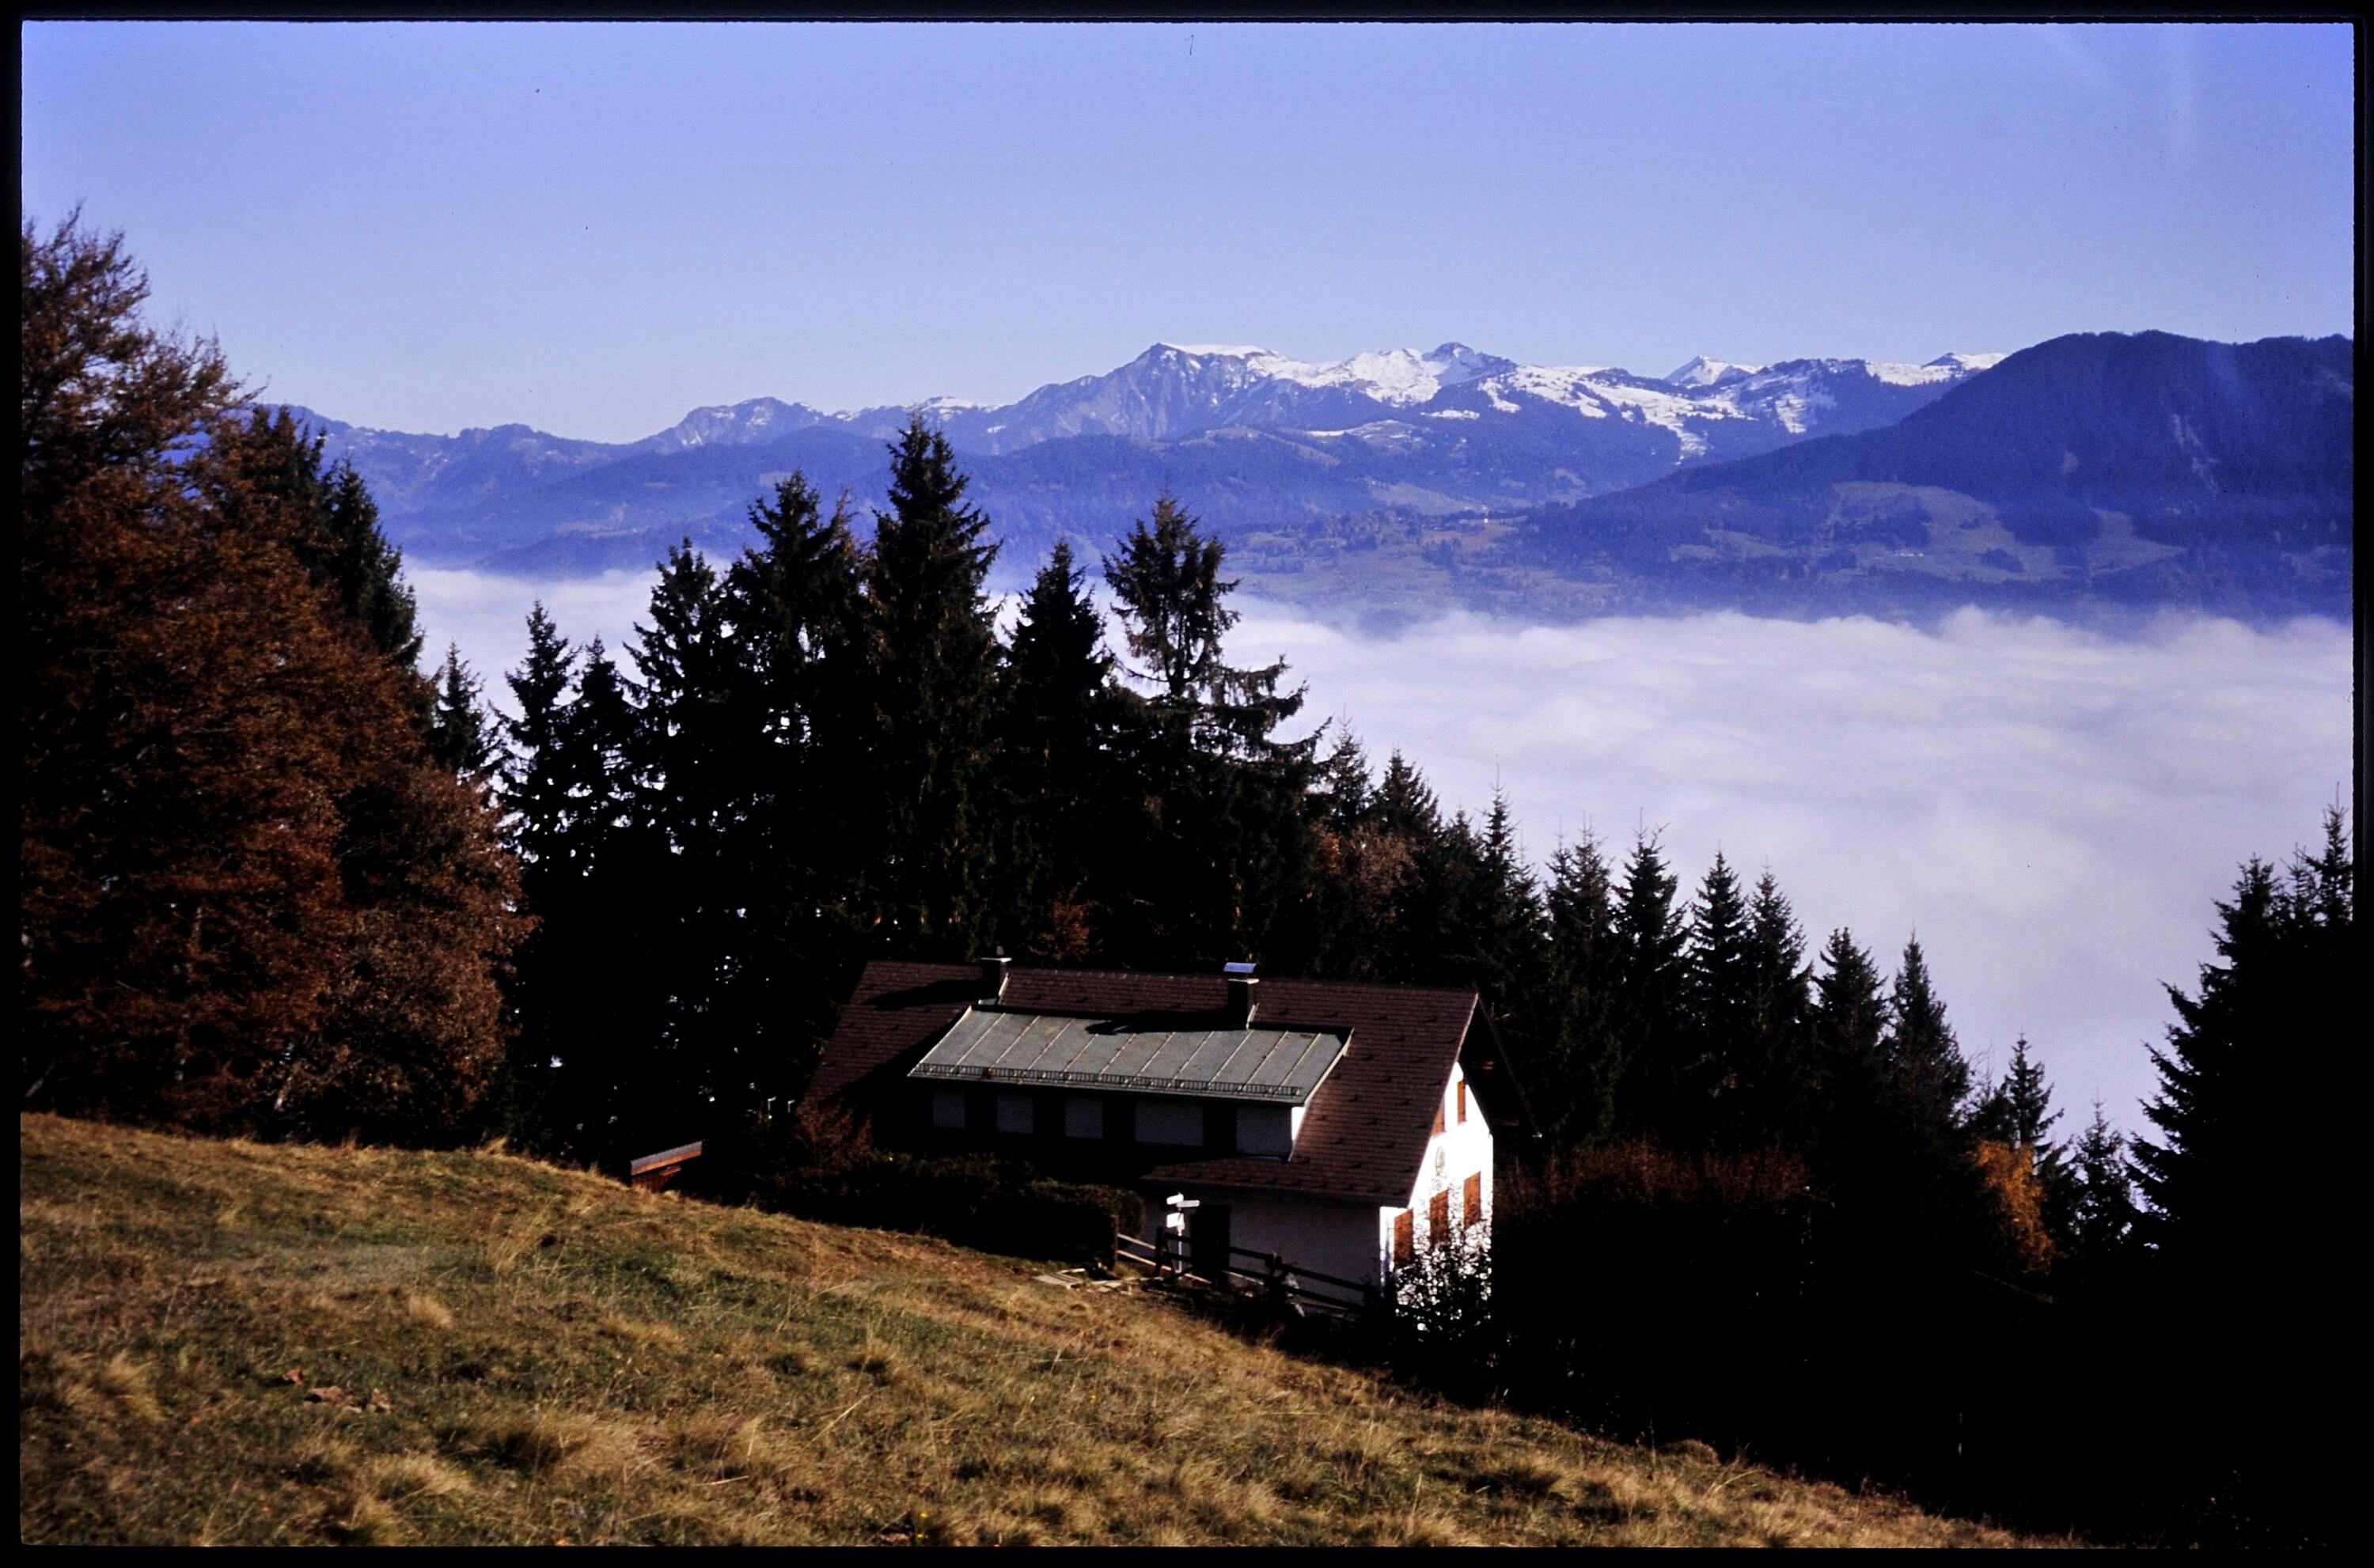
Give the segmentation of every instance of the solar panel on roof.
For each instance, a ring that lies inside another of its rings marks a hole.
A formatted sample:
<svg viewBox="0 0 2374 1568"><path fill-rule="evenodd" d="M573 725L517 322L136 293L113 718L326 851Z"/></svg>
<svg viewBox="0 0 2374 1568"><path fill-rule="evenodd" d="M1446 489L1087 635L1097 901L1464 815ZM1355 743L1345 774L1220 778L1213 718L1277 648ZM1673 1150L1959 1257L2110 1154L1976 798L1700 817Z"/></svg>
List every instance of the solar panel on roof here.
<svg viewBox="0 0 2374 1568"><path fill-rule="evenodd" d="M1205 1028L969 1008L908 1075L932 1081L1101 1087L1219 1099L1304 1105L1346 1048L1349 1033L1277 1028Z"/></svg>

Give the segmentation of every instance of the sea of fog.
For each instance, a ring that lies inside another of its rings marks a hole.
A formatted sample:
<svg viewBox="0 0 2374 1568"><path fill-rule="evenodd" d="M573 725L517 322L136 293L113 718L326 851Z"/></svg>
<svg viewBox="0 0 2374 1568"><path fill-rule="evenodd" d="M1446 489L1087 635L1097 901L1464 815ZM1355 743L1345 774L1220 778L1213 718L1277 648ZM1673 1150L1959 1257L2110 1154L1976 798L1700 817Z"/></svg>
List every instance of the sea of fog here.
<svg viewBox="0 0 2374 1568"><path fill-rule="evenodd" d="M1891 968L1908 936L1918 932L1969 1054L1998 1068L2022 1033L2049 1067L2070 1125L2099 1096L2113 1119L2133 1128L2155 1081L2146 1053L2171 1019L2162 983L2193 984L2219 899L2249 854L2281 857L2317 835L2323 807L2342 798L2350 771L2350 631L2312 618L2268 629L2175 614L2116 638L2048 621L1962 611L1929 630L1858 618L1804 623L1719 614L1535 626L1454 613L1391 636L1367 636L1261 601L1243 601L1229 649L1240 664L1284 657L1308 690L1309 718L1350 727L1379 764L1396 747L1422 768L1446 804L1479 814L1505 790L1534 859L1587 832L1619 860L1638 831L1656 834L1687 888L1719 848L1746 877L1771 869L1815 942L1844 923ZM522 617L540 596L570 638L623 648L648 601L649 573L546 583L417 568L412 575L433 651L453 640L498 700L524 645Z"/></svg>

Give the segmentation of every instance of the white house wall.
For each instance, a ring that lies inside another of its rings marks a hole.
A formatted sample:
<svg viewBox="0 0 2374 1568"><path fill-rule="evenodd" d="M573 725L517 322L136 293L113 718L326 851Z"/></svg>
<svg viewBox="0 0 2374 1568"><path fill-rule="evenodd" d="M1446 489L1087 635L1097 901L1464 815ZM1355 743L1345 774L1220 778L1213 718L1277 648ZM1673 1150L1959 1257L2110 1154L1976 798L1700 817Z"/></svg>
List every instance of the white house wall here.
<svg viewBox="0 0 2374 1568"><path fill-rule="evenodd" d="M1185 1182L1178 1189L1206 1203L1226 1204L1230 1211L1231 1246L1256 1253L1275 1252L1293 1264L1351 1280L1379 1281L1390 1276L1394 1221L1405 1210L1263 1197L1240 1197L1201 1190ZM1493 1193L1493 1141L1480 1106L1471 1093L1464 1123L1458 1120L1458 1102L1464 1073L1455 1066L1442 1097L1443 1131L1429 1138L1406 1211L1412 1213L1414 1242L1421 1249L1433 1244L1427 1210L1436 1192L1450 1191L1450 1219L1454 1235L1464 1228L1463 1188L1467 1176L1477 1176L1487 1242ZM1158 1199L1148 1203L1144 1240L1154 1243L1165 1211ZM1256 1272L1253 1261L1238 1258L1234 1266Z"/></svg>
<svg viewBox="0 0 2374 1568"><path fill-rule="evenodd" d="M1464 1083L1463 1070L1455 1065L1442 1101L1443 1130L1430 1138L1407 1209L1412 1212L1415 1245L1421 1249L1435 1242L1429 1233L1428 1208L1436 1193L1450 1191L1450 1223L1454 1235L1464 1227L1463 1188L1467 1176L1479 1176L1482 1214L1487 1236L1493 1197L1493 1146L1491 1135L1475 1094L1467 1094L1466 1121L1458 1121L1458 1098ZM1396 1211L1381 1211L1386 1256L1390 1258L1392 1220Z"/></svg>

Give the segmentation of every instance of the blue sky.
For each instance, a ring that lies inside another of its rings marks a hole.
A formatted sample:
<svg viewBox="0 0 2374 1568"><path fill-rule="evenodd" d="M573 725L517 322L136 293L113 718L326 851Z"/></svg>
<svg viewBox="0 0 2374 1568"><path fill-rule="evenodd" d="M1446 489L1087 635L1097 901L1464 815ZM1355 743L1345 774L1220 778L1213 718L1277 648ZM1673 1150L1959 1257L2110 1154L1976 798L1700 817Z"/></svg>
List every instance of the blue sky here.
<svg viewBox="0 0 2374 1568"><path fill-rule="evenodd" d="M22 29L24 207L44 220L71 205L126 235L151 272L160 312L218 335L237 369L280 397L358 423L434 431L520 420L570 436L631 439L699 404L770 394L837 408L946 394L993 402L1120 363L1157 340L1258 344L1310 359L1454 338L1529 362L1612 364L1660 374L1697 353L1749 361L1814 354L1922 360L1948 350L2010 350L2066 331L2159 329L2227 339L2351 330L2351 41L2345 27L558 26L38 23Z"/></svg>

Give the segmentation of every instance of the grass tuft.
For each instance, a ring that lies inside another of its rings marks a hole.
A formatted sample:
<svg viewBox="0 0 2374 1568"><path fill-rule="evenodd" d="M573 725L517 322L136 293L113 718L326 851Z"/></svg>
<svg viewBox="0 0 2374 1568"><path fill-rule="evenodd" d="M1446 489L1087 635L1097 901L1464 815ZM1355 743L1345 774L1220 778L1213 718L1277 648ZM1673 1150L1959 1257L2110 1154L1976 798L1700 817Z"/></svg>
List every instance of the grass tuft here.
<svg viewBox="0 0 2374 1568"><path fill-rule="evenodd" d="M434 1296L407 1290L402 1295L403 1313L407 1319L434 1329L444 1330L453 1328L456 1320L452 1310Z"/></svg>
<svg viewBox="0 0 2374 1568"><path fill-rule="evenodd" d="M162 1413L146 1365L133 1362L127 1353L119 1350L94 1369L88 1381L93 1388L112 1401L123 1413L142 1421L159 1421Z"/></svg>

